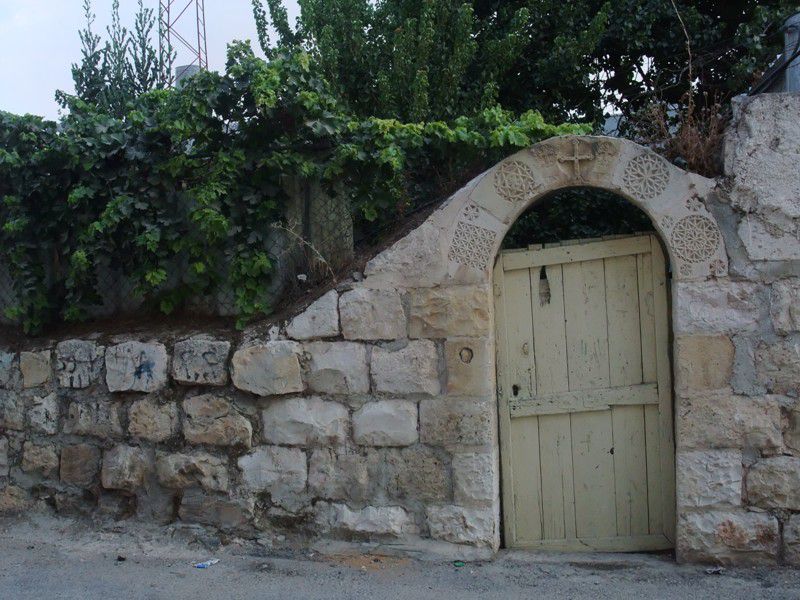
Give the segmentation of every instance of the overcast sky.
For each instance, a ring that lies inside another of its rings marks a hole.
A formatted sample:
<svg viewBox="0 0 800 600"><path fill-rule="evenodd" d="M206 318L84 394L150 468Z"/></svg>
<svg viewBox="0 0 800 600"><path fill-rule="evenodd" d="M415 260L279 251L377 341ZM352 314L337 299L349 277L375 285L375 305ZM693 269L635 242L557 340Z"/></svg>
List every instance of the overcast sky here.
<svg viewBox="0 0 800 600"><path fill-rule="evenodd" d="M84 24L82 0L0 0L0 109L18 114L31 113L53 118L58 117L58 107L53 98L56 89L72 91L70 65L80 59L80 43L77 32ZM234 39L250 39L255 50L259 50L251 9L251 0L205 0L209 62L211 70L224 68L226 44ZM98 16L93 29L103 34L110 19L111 0L93 0L94 13ZM119 0L123 23L131 27L138 0ZM296 0L286 0L292 24L298 12ZM158 0L144 0L145 5L157 11ZM176 0L174 4L184 6L192 0ZM176 64L182 64L181 50L176 48L179 52ZM192 26L190 18L185 25Z"/></svg>

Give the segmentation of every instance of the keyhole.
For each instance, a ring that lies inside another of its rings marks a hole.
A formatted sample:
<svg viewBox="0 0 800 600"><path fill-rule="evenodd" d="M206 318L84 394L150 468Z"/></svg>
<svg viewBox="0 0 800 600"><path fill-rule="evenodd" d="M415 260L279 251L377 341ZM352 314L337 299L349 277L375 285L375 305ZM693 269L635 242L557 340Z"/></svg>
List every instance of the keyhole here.
<svg viewBox="0 0 800 600"><path fill-rule="evenodd" d="M512 393L514 397L517 397L519 393L520 390L519 385L514 384L513 386L512 384Z"/></svg>
<svg viewBox="0 0 800 600"><path fill-rule="evenodd" d="M539 293L540 307L550 303L551 299L551 292L549 282L547 278L546 267L542 266L540 270L539 285Z"/></svg>

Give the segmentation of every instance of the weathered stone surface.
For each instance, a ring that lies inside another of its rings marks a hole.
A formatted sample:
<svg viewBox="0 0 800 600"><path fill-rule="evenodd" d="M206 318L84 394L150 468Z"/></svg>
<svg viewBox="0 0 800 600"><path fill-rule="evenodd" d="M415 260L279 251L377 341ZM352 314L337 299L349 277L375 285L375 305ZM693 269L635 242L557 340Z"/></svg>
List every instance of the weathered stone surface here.
<svg viewBox="0 0 800 600"><path fill-rule="evenodd" d="M402 305L400 296L395 290L375 290L364 288L356 288L341 295L339 305L342 332L345 339L354 340L389 340L406 338L406 317Z"/></svg>
<svg viewBox="0 0 800 600"><path fill-rule="evenodd" d="M774 517L768 514L747 512L741 509L711 510L686 513L679 519L676 551L680 562L751 563L772 563L776 560L779 541L778 523Z"/></svg>
<svg viewBox="0 0 800 600"><path fill-rule="evenodd" d="M788 412L783 435L785 445L796 454L800 454L800 406L796 406L788 411Z"/></svg>
<svg viewBox="0 0 800 600"><path fill-rule="evenodd" d="M64 426L64 432L68 434L86 435L104 438L119 436L123 434L118 405L105 401L95 402L72 402L69 406Z"/></svg>
<svg viewBox="0 0 800 600"><path fill-rule="evenodd" d="M289 494L302 492L305 488L308 474L307 470L306 453L301 449L273 446L262 446L239 458L238 465L242 472L243 482L249 490L257 492L266 491L279 498Z"/></svg>
<svg viewBox="0 0 800 600"><path fill-rule="evenodd" d="M416 289L412 291L409 320L409 338L483 337L490 334L490 310L491 296L487 287L481 286L448 286L450 287Z"/></svg>
<svg viewBox="0 0 800 600"><path fill-rule="evenodd" d="M754 448L769 453L779 452L782 447L780 404L771 396L760 398L737 396L726 393L697 395L690 400L685 400L676 412L678 439L678 446L686 448Z"/></svg>
<svg viewBox="0 0 800 600"><path fill-rule="evenodd" d="M316 397L275 400L262 412L263 436L266 443L310 446L308 445L335 445L343 443L347 435L349 416L347 408L341 404Z"/></svg>
<svg viewBox="0 0 800 600"><path fill-rule="evenodd" d="M470 452L468 453L458 453L453 456L452 465L455 503L462 506L479 505L490 505L497 494L496 485L497 460L494 454Z"/></svg>
<svg viewBox="0 0 800 600"><path fill-rule="evenodd" d="M25 425L25 411L23 399L16 392L0 390L0 429L16 430L19 431L23 430Z"/></svg>
<svg viewBox="0 0 800 600"><path fill-rule="evenodd" d="M51 393L43 397L34 396L32 406L29 411L29 422L32 429L38 432L50 435L56 434L58 430L59 408L58 400L55 393Z"/></svg>
<svg viewBox="0 0 800 600"><path fill-rule="evenodd" d="M64 447L61 452L60 473L61 482L82 487L90 487L96 482L100 471L101 451L96 447L86 444L78 444Z"/></svg>
<svg viewBox="0 0 800 600"><path fill-rule="evenodd" d="M224 446L242 446L249 448L252 442L252 426L249 420L237 412L231 403L224 398L210 394L206 394L184 399L183 406L185 415L183 423L184 438L191 443Z"/></svg>
<svg viewBox="0 0 800 600"><path fill-rule="evenodd" d="M679 282L674 285L675 308L673 312L675 316L675 331L682 334L693 333L716 333L750 331L756 328L765 301L756 284L718 279L700 282Z"/></svg>
<svg viewBox="0 0 800 600"><path fill-rule="evenodd" d="M368 506L359 510L353 510L343 504L329 504L321 502L316 505L317 521L323 528L356 534L399 537L415 530L413 522L408 514L403 508L395 506L384 506L380 507Z"/></svg>
<svg viewBox="0 0 800 600"><path fill-rule="evenodd" d="M302 340L321 338L336 337L339 333L338 295L335 290L331 290L318 299L290 321L286 328L287 335L293 339Z"/></svg>
<svg viewBox="0 0 800 600"><path fill-rule="evenodd" d="M204 336L197 336L177 342L174 347L172 367L172 378L179 383L194 385L203 385L222 386L228 383L227 359L231 348L230 342L223 340L217 340Z"/></svg>
<svg viewBox="0 0 800 600"><path fill-rule="evenodd" d="M380 393L399 394L420 394L435 395L439 393L440 389L438 366L438 353L435 344L429 340L409 341L407 346L398 350L376 347L372 350L371 365L371 372L375 391Z"/></svg>
<svg viewBox="0 0 800 600"><path fill-rule="evenodd" d="M182 521L199 523L225 529L237 529L245 527L253 516L254 503L252 499L243 499L237 500L206 494L202 490L189 488L184 492L179 510L179 517Z"/></svg>
<svg viewBox="0 0 800 600"><path fill-rule="evenodd" d="M355 502L362 502L368 500L370 479L367 457L360 454L341 453L337 454L332 448L318 448L313 451L309 460L308 485L309 491L313 496L333 500L349 500Z"/></svg>
<svg viewBox="0 0 800 600"><path fill-rule="evenodd" d="M747 475L747 499L750 504L763 508L778 508L794 510L800 510L800 458L787 456L775 456L777 457L762 458L749 468Z"/></svg>
<svg viewBox="0 0 800 600"><path fill-rule="evenodd" d="M491 403L485 400L465 399L436 398L421 400L420 405L420 441L425 444L436 445L451 445L455 444L476 445L492 442L494 438L494 428L493 407Z"/></svg>
<svg viewBox="0 0 800 600"><path fill-rule="evenodd" d="M59 465L59 457L58 452L55 446L49 444L45 445L38 445L28 441L24 443L21 468L26 473L39 475L46 478L51 478L57 476Z"/></svg>
<svg viewBox="0 0 800 600"><path fill-rule="evenodd" d="M453 543L486 546L494 546L494 515L491 509L476 509L450 505L448 506L429 506L426 512L427 523L431 538Z"/></svg>
<svg viewBox="0 0 800 600"><path fill-rule="evenodd" d="M146 452L141 448L124 445L118 445L113 448L104 452L102 461L101 478L102 486L107 489L116 489L134 491L143 485L147 474L151 467L150 461Z"/></svg>
<svg viewBox="0 0 800 600"><path fill-rule="evenodd" d="M51 354L50 350L36 352L20 352L20 369L22 376L24 388L34 388L45 384L49 382L52 375Z"/></svg>
<svg viewBox="0 0 800 600"><path fill-rule="evenodd" d="M386 481L385 489L390 498L401 501L442 502L452 499L452 484L447 455L421 446L417 446L399 450L386 451L384 461L377 466Z"/></svg>
<svg viewBox="0 0 800 600"><path fill-rule="evenodd" d="M167 488L181 489L197 485L208 491L227 491L229 486L229 477L227 467L227 460L202 452L191 454L171 454L163 452L159 452L156 457L156 472L160 483Z"/></svg>
<svg viewBox="0 0 800 600"><path fill-rule="evenodd" d="M155 442L161 442L169 438L177 432L179 422L177 406L172 401L162 405L154 398L144 398L133 403L129 409L128 432L134 437Z"/></svg>
<svg viewBox="0 0 800 600"><path fill-rule="evenodd" d="M168 360L166 348L161 343L144 343L136 341L128 341L108 348L105 355L106 381L109 392L154 392L165 386L167 382L167 364Z"/></svg>
<svg viewBox="0 0 800 600"><path fill-rule="evenodd" d="M0 437L0 477L7 477L9 473L8 440L4 437Z"/></svg>
<svg viewBox="0 0 800 600"><path fill-rule="evenodd" d="M86 388L95 383L100 379L105 351L105 347L99 345L92 341L80 340L66 340L56 345L56 366L58 382L61 387L79 389Z"/></svg>
<svg viewBox="0 0 800 600"><path fill-rule="evenodd" d="M445 341L445 357L447 372L447 394L457 396L470 396L474 397L493 394L495 382L495 371L490 343L486 339L460 338Z"/></svg>
<svg viewBox="0 0 800 600"><path fill-rule="evenodd" d="M419 437L417 429L418 417L418 411L416 402L407 400L382 400L366 403L353 414L353 432L354 440L357 444L372 446L406 446L416 443Z"/></svg>
<svg viewBox="0 0 800 600"><path fill-rule="evenodd" d="M779 333L784 334L800 331L800 278L778 280L772 285L770 299L770 312L775 330Z"/></svg>
<svg viewBox="0 0 800 600"><path fill-rule="evenodd" d="M0 490L0 514L10 514L20 512L28 508L30 501L27 492L23 489L14 485L9 485Z"/></svg>
<svg viewBox="0 0 800 600"><path fill-rule="evenodd" d="M675 347L676 354L675 359L676 387L680 393L727 388L731 379L734 356L734 345L728 336L685 336L676 338Z"/></svg>
<svg viewBox="0 0 800 600"><path fill-rule="evenodd" d="M442 231L429 220L397 242L370 260L365 267L365 273L371 280L404 284L413 282L414 285L433 285L444 274L446 249L442 249Z"/></svg>
<svg viewBox="0 0 800 600"><path fill-rule="evenodd" d="M311 359L308 367L307 382L310 391L331 394L364 394L369 392L369 368L366 347L362 344L351 342L313 342L305 345L305 349Z"/></svg>
<svg viewBox="0 0 800 600"><path fill-rule="evenodd" d="M738 228L738 234L742 241L750 259L756 261L779 261L800 260L800 241L792 230L791 221L785 218L778 218L778 223L773 222L777 219L751 213L743 218Z"/></svg>
<svg viewBox="0 0 800 600"><path fill-rule="evenodd" d="M234 354L232 362L232 377L234 385L238 388L262 396L279 395L300 392L305 388L302 381L299 357L302 351L300 344L289 341L272 341L267 343L240 349Z"/></svg>
<svg viewBox="0 0 800 600"><path fill-rule="evenodd" d="M763 343L757 347L755 354L756 368L760 380L770 392L778 394L787 394L796 396L800 391L800 339L782 338L771 344Z"/></svg>
<svg viewBox="0 0 800 600"><path fill-rule="evenodd" d="M18 361L16 356L14 353L4 352L0 351L0 389L15 389L20 375Z"/></svg>
<svg viewBox="0 0 800 600"><path fill-rule="evenodd" d="M784 543L784 558L787 564L794 566L800 566L800 515L794 514L785 522L783 531Z"/></svg>
<svg viewBox="0 0 800 600"><path fill-rule="evenodd" d="M720 505L740 506L742 499L742 452L738 450L701 450L697 451L680 451L677 455L677 505L682 508L702 508Z"/></svg>

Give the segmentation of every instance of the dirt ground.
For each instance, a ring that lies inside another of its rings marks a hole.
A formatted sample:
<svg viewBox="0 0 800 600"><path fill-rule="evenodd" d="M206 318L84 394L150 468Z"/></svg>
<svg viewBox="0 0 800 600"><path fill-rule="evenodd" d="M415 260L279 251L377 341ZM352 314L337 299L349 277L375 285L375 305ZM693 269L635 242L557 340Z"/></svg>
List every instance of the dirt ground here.
<svg viewBox="0 0 800 600"><path fill-rule="evenodd" d="M390 555L385 548L364 544L335 544L304 550L272 547L270 539L257 544L234 539L221 541L196 529L168 527L146 529L124 523L99 529L87 527L85 523L35 515L24 519L0 519L0 599L103 599L190 599L194 600L251 598L354 599L407 599L430 598L445 600L532 598L629 598L633 599L684 598L709 599L800 598L800 571L784 568L728 568L721 571L702 566L676 565L669 554L538 554L504 550L491 560L454 560L452 556L425 554L417 558ZM196 569L193 564L210 559L220 560L206 569Z"/></svg>

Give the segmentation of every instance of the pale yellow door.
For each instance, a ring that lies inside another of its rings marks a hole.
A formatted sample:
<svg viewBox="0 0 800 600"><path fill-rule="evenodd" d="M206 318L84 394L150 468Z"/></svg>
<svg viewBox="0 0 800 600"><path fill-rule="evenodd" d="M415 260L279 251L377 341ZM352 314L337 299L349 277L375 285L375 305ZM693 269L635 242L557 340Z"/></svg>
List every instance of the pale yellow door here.
<svg viewBox="0 0 800 600"><path fill-rule="evenodd" d="M664 257L658 240L651 235L577 242L501 252L495 267L494 278L505 541L507 546L571 550L631 551L664 549L673 547L675 514L674 459L667 294Z"/></svg>

